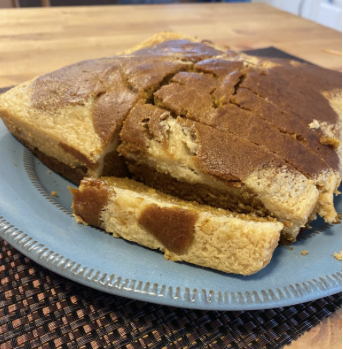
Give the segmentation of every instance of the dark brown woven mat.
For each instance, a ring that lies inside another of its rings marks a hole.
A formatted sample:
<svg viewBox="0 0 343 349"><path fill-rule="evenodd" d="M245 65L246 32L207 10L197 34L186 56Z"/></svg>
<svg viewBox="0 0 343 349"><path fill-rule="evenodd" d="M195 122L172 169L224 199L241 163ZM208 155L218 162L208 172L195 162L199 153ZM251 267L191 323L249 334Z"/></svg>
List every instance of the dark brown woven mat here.
<svg viewBox="0 0 343 349"><path fill-rule="evenodd" d="M144 348L190 348L194 349L209 348L249 348L253 349L270 348L281 348L324 319L341 306L341 294L290 307L265 310L228 312L189 310L132 300L100 292L68 280L40 266L23 255L0 238L0 349L23 348L125 348L129 349Z"/></svg>

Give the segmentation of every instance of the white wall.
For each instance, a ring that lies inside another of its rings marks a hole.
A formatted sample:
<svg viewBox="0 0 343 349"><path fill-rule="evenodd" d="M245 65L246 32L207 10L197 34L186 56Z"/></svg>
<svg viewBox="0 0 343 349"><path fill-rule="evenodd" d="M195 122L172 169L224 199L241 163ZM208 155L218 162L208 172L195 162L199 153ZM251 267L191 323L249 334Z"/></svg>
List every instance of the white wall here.
<svg viewBox="0 0 343 349"><path fill-rule="evenodd" d="M318 23L331 28L342 32L342 0L252 0L252 2L262 2L278 8L285 11L301 16L307 19L312 20Z"/></svg>

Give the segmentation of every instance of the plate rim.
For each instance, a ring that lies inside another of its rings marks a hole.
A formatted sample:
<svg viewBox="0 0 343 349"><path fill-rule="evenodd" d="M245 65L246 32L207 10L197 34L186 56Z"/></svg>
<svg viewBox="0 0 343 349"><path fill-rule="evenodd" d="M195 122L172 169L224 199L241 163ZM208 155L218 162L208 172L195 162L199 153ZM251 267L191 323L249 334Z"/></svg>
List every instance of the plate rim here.
<svg viewBox="0 0 343 349"><path fill-rule="evenodd" d="M265 290L244 291L235 293L227 291L222 292L202 289L196 289L192 291L186 287L152 284L148 281L137 281L142 287L126 287L135 279L128 279L120 275L103 273L69 258L57 254L49 247L33 239L28 233L15 227L2 215L0 209L0 235L16 249L40 265L66 278L97 290L127 298L165 305L192 309L225 311L266 309L297 304L318 299L318 293L313 291L320 291L320 298L328 296L342 291L342 273L338 272L322 276L318 280L314 279L302 282L302 285L298 284L284 286L282 291L281 288ZM35 156L25 147L20 144L23 148L23 157L24 167L31 182L41 194L62 211L70 213L65 207L52 198L43 186L35 172L34 163ZM28 168L31 162L32 169L28 172Z"/></svg>
<svg viewBox="0 0 343 349"><path fill-rule="evenodd" d="M53 262L49 256L50 250L44 245L36 241L32 242L32 238L22 231L16 228L7 221L0 213L0 235L12 246L38 264L48 269L53 272L70 280L103 292L135 300L163 305L197 310L218 311L258 310L289 306L319 299L316 293L309 293L301 295L302 290L307 290L299 285L290 285L284 287L285 291L291 296L282 300L282 304L277 300L272 300L265 291L265 298L270 298L266 301L251 303L239 303L244 296L239 297L239 302L233 303L221 303L212 300L213 296L210 290L207 295L205 290L201 290L203 295L207 303L191 301L179 298L177 295L183 292L175 292L175 297L171 291L170 297L161 296L155 293L124 288L125 282L120 286L116 281L111 280L111 284L109 286L107 275L93 269L91 274L86 272L89 268L85 266L78 272L78 265L76 261L72 261L68 258L64 258ZM325 289L327 280L316 281L318 287L323 287L320 299L342 291L342 286L338 285ZM336 279L342 280L342 276L336 275ZM120 276L115 279L121 279L131 281ZM182 301L182 306L174 303ZM330 281L332 281L328 275L325 276ZM155 301L163 299L163 302ZM342 274L337 271L336 274ZM311 282L307 281L302 284ZM296 301L300 298L299 302Z"/></svg>

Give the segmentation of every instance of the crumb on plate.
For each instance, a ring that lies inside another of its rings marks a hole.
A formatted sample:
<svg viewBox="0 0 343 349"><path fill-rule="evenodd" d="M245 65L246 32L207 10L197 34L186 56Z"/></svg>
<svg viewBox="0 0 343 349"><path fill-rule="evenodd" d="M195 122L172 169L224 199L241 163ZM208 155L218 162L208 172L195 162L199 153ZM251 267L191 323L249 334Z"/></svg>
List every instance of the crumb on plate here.
<svg viewBox="0 0 343 349"><path fill-rule="evenodd" d="M305 256L310 252L308 250L304 250L300 253L304 256Z"/></svg>
<svg viewBox="0 0 343 349"><path fill-rule="evenodd" d="M334 257L338 260L342 261L342 249L339 253L335 252L334 255Z"/></svg>
<svg viewBox="0 0 343 349"><path fill-rule="evenodd" d="M52 191L51 194L52 196L57 197L58 195L56 191Z"/></svg>

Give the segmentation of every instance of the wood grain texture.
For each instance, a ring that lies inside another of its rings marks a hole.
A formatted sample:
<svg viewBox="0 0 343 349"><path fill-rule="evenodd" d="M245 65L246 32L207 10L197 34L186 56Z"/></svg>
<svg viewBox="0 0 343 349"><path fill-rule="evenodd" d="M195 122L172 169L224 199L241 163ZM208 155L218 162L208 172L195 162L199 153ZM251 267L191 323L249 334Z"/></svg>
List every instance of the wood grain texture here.
<svg viewBox="0 0 343 349"><path fill-rule="evenodd" d="M302 336L285 348L290 349L302 349L306 348L315 349L342 349L342 308L341 308L335 312L316 326L309 331L302 335Z"/></svg>
<svg viewBox="0 0 343 349"><path fill-rule="evenodd" d="M184 34L214 41L218 44L229 46L235 50L243 50L273 46L314 63L331 69L342 70L342 62L340 56L330 54L327 50L342 51L341 33L263 4L243 4L212 3L206 4L137 5L131 6L56 7L40 8L0 9L0 87L18 84L34 77L82 60L114 55L146 39L155 33L168 30L179 32Z"/></svg>

